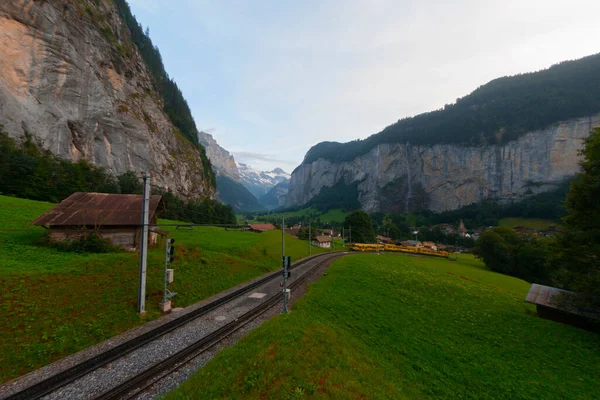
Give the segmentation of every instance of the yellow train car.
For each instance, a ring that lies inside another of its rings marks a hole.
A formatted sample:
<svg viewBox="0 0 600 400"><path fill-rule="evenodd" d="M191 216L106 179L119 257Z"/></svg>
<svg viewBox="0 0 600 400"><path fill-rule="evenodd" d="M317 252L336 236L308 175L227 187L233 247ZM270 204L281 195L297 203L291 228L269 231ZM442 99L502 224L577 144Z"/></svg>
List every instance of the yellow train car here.
<svg viewBox="0 0 600 400"><path fill-rule="evenodd" d="M415 254L421 254L431 256L448 258L449 253L445 251L435 251L430 249L419 247L413 247L401 246L390 244L372 244L354 243L349 246L350 250L357 251L366 252L364 251L373 252L379 252L383 251L394 252L399 252Z"/></svg>

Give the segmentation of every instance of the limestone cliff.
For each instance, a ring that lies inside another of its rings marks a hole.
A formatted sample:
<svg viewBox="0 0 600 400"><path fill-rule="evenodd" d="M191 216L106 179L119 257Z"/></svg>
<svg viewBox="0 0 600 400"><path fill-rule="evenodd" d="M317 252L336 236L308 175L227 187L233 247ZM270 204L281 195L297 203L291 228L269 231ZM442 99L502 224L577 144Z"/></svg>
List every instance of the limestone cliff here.
<svg viewBox="0 0 600 400"><path fill-rule="evenodd" d="M177 131L163 111L160 97L154 89L151 77L135 46L131 41L129 32L111 0L3 0L0 4L0 121L10 136L17 138L29 133L45 148L66 159L75 161L84 159L115 174L120 174L130 170L150 173L155 184L187 197L204 196L214 197L215 189L204 169L200 151Z"/></svg>
<svg viewBox="0 0 600 400"><path fill-rule="evenodd" d="M233 156L226 150L219 145L212 135L204 132L199 132L198 135L199 142L205 147L207 155L212 165L218 174L226 176L236 182L240 182L240 176L237 165Z"/></svg>
<svg viewBox="0 0 600 400"><path fill-rule="evenodd" d="M405 212L426 209L437 211L451 210L487 199L495 199L501 201L513 200L554 188L556 184L575 175L579 170L579 151L582 147L582 139L588 137L592 128L600 126L600 114L593 116L565 121L541 130L530 132L516 140L503 145L472 147L447 144L440 145L378 144L367 153L347 162L333 163L322 158L299 166L292 174L286 206L302 205L318 195L323 188L332 187L341 183L347 185L357 184L357 196L363 209L367 211L390 211Z"/></svg>

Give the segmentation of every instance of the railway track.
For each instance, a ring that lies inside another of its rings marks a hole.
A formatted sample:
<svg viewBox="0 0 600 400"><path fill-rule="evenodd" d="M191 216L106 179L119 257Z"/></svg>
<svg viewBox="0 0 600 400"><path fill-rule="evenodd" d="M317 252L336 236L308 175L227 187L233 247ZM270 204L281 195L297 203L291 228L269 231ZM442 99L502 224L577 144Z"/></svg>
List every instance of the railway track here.
<svg viewBox="0 0 600 400"><path fill-rule="evenodd" d="M230 335L271 308L278 305L282 299L281 295L275 294L267 300L235 320L199 340L190 346L162 361L157 363L149 369L107 392L95 398L94 400L128 400L136 398L159 381L177 370L217 344ZM325 256L310 269L288 286L293 291L306 282L316 271L342 255L338 254Z"/></svg>
<svg viewBox="0 0 600 400"><path fill-rule="evenodd" d="M104 352L9 396L3 400L32 400L39 399L56 391L84 376L142 347L204 315L248 293L261 286L281 277L281 270L270 274L240 289L226 295L214 301ZM281 300L281 296L274 295L256 307L222 327L199 340L190 346L163 360L124 383L96 397L98 399L106 399L127 398L128 393L161 375L166 371L175 368L197 356L192 354L205 351L276 304ZM310 263L315 263L302 276L297 278L288 286L292 290L305 282L310 275L333 259L340 257L340 253L334 254L328 253L310 257L292 265L292 270Z"/></svg>

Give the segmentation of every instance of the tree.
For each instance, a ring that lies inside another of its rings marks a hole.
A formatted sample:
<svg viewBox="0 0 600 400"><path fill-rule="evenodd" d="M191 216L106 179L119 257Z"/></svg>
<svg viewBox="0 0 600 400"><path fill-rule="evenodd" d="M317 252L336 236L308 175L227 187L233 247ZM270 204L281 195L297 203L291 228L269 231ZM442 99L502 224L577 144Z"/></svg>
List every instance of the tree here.
<svg viewBox="0 0 600 400"><path fill-rule="evenodd" d="M595 129L585 141L584 147L581 153L585 159L580 163L583 172L578 175L578 179L572 182L566 199L567 216L564 220L564 226L557 236L553 244L551 264L556 270L554 277L554 283L559 286L582 294L586 306L600 309L600 200L600 129Z"/></svg>
<svg viewBox="0 0 600 400"><path fill-rule="evenodd" d="M490 230L485 231L476 242L473 253L479 258L493 271L523 279L530 282L546 283L548 279L547 256L546 245L544 241L532 236L523 235L521 236L517 235L513 229L505 227L497 227Z"/></svg>
<svg viewBox="0 0 600 400"><path fill-rule="evenodd" d="M351 229L352 242L359 243L376 243L376 237L371 218L366 212L359 210L347 215L343 225L345 229Z"/></svg>
<svg viewBox="0 0 600 400"><path fill-rule="evenodd" d="M142 194L143 190L143 186L141 182L136 173L132 171L127 172L122 174L118 177L118 181L120 188L121 193L126 194Z"/></svg>

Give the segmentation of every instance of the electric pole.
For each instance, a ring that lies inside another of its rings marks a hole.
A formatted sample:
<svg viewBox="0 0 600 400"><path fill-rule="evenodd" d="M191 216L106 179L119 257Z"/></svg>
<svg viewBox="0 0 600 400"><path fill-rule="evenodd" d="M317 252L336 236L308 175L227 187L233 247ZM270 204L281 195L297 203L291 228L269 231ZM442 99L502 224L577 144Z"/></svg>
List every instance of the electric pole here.
<svg viewBox="0 0 600 400"><path fill-rule="evenodd" d="M283 275L284 273L283 280L283 312L286 313L288 312L287 301L287 285L288 271L288 267L284 249L284 217L282 217L282 229L281 227L282 235L282 257Z"/></svg>
<svg viewBox="0 0 600 400"><path fill-rule="evenodd" d="M141 314L145 313L146 276L147 270L147 256L148 234L150 189L150 183L148 175L144 173L143 180L142 214L142 230L140 236L140 251L139 274L138 306L138 312Z"/></svg>
<svg viewBox="0 0 600 400"><path fill-rule="evenodd" d="M309 222L309 233L308 237L309 249L309 256L313 255L312 254L312 250L311 247L312 245L311 240L312 242L311 226L311 222Z"/></svg>

